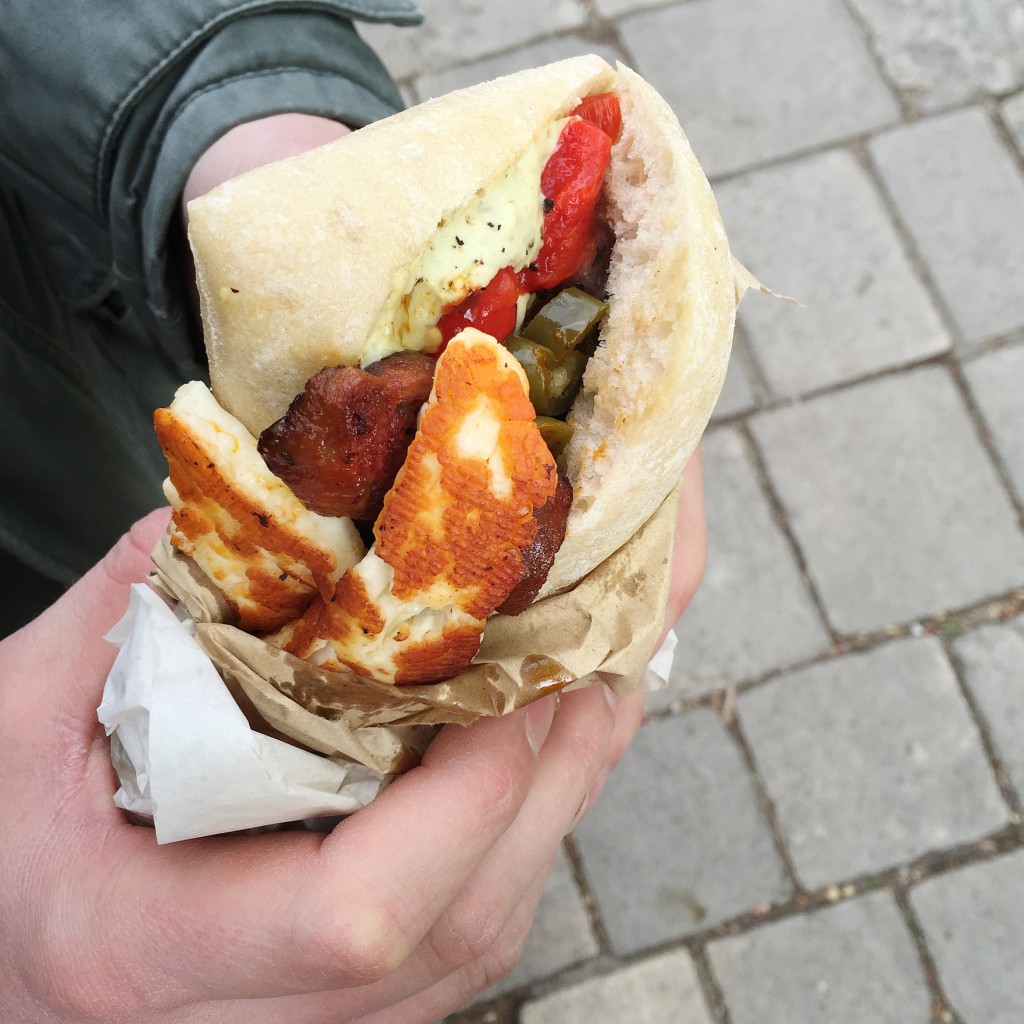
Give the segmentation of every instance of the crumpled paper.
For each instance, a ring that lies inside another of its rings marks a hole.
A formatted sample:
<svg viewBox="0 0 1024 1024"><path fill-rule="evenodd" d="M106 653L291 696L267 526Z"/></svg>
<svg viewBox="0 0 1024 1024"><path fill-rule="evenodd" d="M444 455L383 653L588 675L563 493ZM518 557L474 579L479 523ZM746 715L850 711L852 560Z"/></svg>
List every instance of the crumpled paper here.
<svg viewBox="0 0 1024 1024"><path fill-rule="evenodd" d="M364 766L324 757L253 730L191 631L148 586L133 585L128 613L107 637L121 647L108 678L97 715L111 737L112 762L122 782L114 803L139 817L153 819L159 844L322 816L350 814L372 800L386 784L387 777Z"/></svg>

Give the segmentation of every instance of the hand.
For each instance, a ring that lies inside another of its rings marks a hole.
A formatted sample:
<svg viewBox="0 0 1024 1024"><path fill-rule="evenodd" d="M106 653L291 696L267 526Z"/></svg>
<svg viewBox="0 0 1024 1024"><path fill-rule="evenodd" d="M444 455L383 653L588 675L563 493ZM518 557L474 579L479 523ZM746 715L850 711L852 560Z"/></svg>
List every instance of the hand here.
<svg viewBox="0 0 1024 1024"><path fill-rule="evenodd" d="M299 113L283 113L254 120L232 128L211 145L195 164L186 182L182 196L182 211L184 215L188 202L227 180L249 170L325 144L351 132L351 128L327 118Z"/></svg>
<svg viewBox="0 0 1024 1024"><path fill-rule="evenodd" d="M149 550L166 525L165 510L140 521L99 565L40 617L0 645L0 790L8 828L0 853L0 1018L7 1022L255 1022L259 1024L430 1022L457 1007L504 974L517 960L559 842L599 789L608 768L620 757L640 720L639 698L614 703L603 686L546 699L504 718L443 728L420 765L328 836L294 832L200 840L158 847L151 830L129 825L110 801L116 784L95 710L114 651L101 637L125 610L127 585L146 576ZM691 473L682 507L670 620L695 588L704 556L698 473Z"/></svg>

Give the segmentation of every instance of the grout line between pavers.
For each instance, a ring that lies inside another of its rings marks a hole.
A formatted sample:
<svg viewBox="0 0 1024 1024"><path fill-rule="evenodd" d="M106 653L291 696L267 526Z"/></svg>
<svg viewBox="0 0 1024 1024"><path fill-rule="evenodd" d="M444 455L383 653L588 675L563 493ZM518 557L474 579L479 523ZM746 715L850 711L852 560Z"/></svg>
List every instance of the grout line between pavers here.
<svg viewBox="0 0 1024 1024"><path fill-rule="evenodd" d="M599 905L575 835L571 831L562 841L569 860L574 880L583 902L592 934L597 944L599 953L613 954L612 946L609 933L601 915Z"/></svg>
<svg viewBox="0 0 1024 1024"><path fill-rule="evenodd" d="M714 925L702 931L659 947L657 951L685 944L704 944L747 932L774 922L822 909L868 893L897 886L905 888L951 871L981 863L1024 847L1024 826L1011 824L978 839L946 849L927 852L909 862L828 885L814 891L796 893L786 901L764 909L756 908Z"/></svg>
<svg viewBox="0 0 1024 1024"><path fill-rule="evenodd" d="M924 930L909 900L908 889L900 884L894 884L890 890L909 934L919 960L932 1003L931 1018L932 1024L964 1024L951 1006L943 988L936 965L926 944Z"/></svg>
<svg viewBox="0 0 1024 1024"><path fill-rule="evenodd" d="M754 401L753 408L742 411L739 415L744 416L773 406L778 400L765 372L762 364L750 340L746 327L740 320L737 312L737 319L734 334L733 354L746 369Z"/></svg>
<svg viewBox="0 0 1024 1024"><path fill-rule="evenodd" d="M903 892L928 879L988 861L1024 848L1024 825L1012 824L970 842L942 850L927 852L908 862L832 884L812 892L797 892L786 901L769 907L757 907L695 933L669 940L635 952L620 955L604 952L543 979L529 983L488 1003L480 1003L470 1009L482 1016L492 1009L498 1013L510 1013L509 1020L518 1020L518 1012L523 1003L595 977L605 976L660 955L684 949L693 957L705 995L716 1024L731 1024L722 991L713 972L706 951L709 943L755 930L779 921L820 910L871 892L883 890ZM934 1024L951 1024L946 1020L938 1019ZM454 1016L452 1024L464 1018ZM964 1024L952 1017L952 1024Z"/></svg>
<svg viewBox="0 0 1024 1024"><path fill-rule="evenodd" d="M893 226L909 264L929 294L938 315L951 341L951 351L956 354L972 347L967 341L930 268L889 189L888 184L875 161L868 144L871 137L867 136L849 148L873 184L878 197Z"/></svg>
<svg viewBox="0 0 1024 1024"><path fill-rule="evenodd" d="M945 365L951 374L979 440L995 470L1005 494L1015 512L1019 528L1024 530L1024 504L1014 488L1012 479L996 446L987 423L962 373L961 360L977 354L978 344L967 342L929 267L888 188L885 180L866 145L849 147L871 180L896 232L908 261L932 299L936 311L951 340L951 350L901 367L901 371L928 364ZM989 351L997 344L1018 334L1019 330L984 342L985 351ZM1018 160L1019 168L1024 175L1024 161ZM893 372L894 368L876 375L880 377Z"/></svg>
<svg viewBox="0 0 1024 1024"><path fill-rule="evenodd" d="M996 443L989 424L981 409L959 362L954 360L949 363L948 368L955 387L958 391L979 441L993 466L1017 518L1018 527L1024 531L1024 503L1017 494L1012 478Z"/></svg>
<svg viewBox="0 0 1024 1024"><path fill-rule="evenodd" d="M746 693L783 676L824 664L844 655L868 652L890 643L909 638L958 636L986 623L1009 620L1024 614L1024 588L1017 588L970 605L909 621L855 634L843 635L829 650L802 660L770 669L754 677L733 682L693 697L681 696L667 707L646 712L646 717L653 721L688 712L699 707L707 707L717 711L717 703Z"/></svg>
<svg viewBox="0 0 1024 1024"><path fill-rule="evenodd" d="M943 647L976 727L987 759L1003 799L1011 814L1011 822L1018 824L1024 819L1024 807L1021 797L1013 783L1005 766L999 756L986 717L982 711L967 680L967 674L961 660L950 641L944 637Z"/></svg>
<svg viewBox="0 0 1024 1024"><path fill-rule="evenodd" d="M690 946L690 953L701 987L705 1003L714 1024L732 1024L731 1016L726 1002L724 993L715 974L704 944Z"/></svg>
<svg viewBox="0 0 1024 1024"><path fill-rule="evenodd" d="M888 87L899 107L904 120L911 123L919 114L919 110L912 100L912 92L901 87L890 75L878 47L875 34L869 22L861 13L853 0L842 0L844 7L860 33L867 50L883 83Z"/></svg>
<svg viewBox="0 0 1024 1024"><path fill-rule="evenodd" d="M787 845L784 833L779 823L775 803L768 790L750 744L734 711L730 709L729 715L719 714L723 724L738 748L752 782L759 809L768 827L776 852L779 857L788 881L792 887L793 896L807 894L796 871L796 867Z"/></svg>
<svg viewBox="0 0 1024 1024"><path fill-rule="evenodd" d="M786 540L816 611L832 643L838 644L840 637L830 621L825 605L811 574L807 558L790 526L788 515L772 481L766 460L750 428L747 418L743 418L738 425L740 434L753 464L758 481L769 505L773 518Z"/></svg>
<svg viewBox="0 0 1024 1024"><path fill-rule="evenodd" d="M742 425L742 421L749 417L767 413L842 393L860 386L895 377L923 368L935 366L947 367L972 362L987 354L1024 343L1024 328L1018 328L1008 333L993 336L962 353L947 350L915 358L897 365L883 367L813 387L795 394L776 397L766 394L763 404L716 418L709 425L709 430L724 426Z"/></svg>
<svg viewBox="0 0 1024 1024"><path fill-rule="evenodd" d="M947 849L928 852L909 862L826 886L813 892L797 892L783 903L751 910L697 932L624 955L601 954L580 965L575 965L538 982L531 983L491 1004L480 1004L481 1013L489 1006L513 1003L517 1006L530 999L553 992L593 977L603 976L663 954L685 949L693 956L710 1009L717 1015L715 1024L729 1024L728 1015L723 1015L724 997L711 968L706 949L710 942L746 933L782 920L817 911L872 892L887 890L891 892L908 890L920 882L952 871L982 863L1024 848L1024 825L1010 825L976 840Z"/></svg>
<svg viewBox="0 0 1024 1024"><path fill-rule="evenodd" d="M994 100L989 104L984 104L987 110L997 136L1008 151L1011 158L1019 173L1024 177L1024 148L1015 135L1003 115L1001 103L1005 101L1005 97L1001 100Z"/></svg>

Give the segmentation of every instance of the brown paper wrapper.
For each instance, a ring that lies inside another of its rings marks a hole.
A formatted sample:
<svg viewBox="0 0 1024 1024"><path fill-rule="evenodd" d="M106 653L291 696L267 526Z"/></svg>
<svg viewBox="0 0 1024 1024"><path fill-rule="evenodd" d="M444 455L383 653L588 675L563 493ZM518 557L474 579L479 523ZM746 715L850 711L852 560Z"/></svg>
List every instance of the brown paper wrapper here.
<svg viewBox="0 0 1024 1024"><path fill-rule="evenodd" d="M547 694L571 686L605 682L621 697L635 692L662 630L671 575L671 553L680 484L632 539L568 592L541 600L516 617L497 615L488 620L482 644L473 664L453 679L438 684L395 687L350 673L325 671L286 653L230 624L231 610L217 589L192 561L173 549L166 534L152 554L156 569L152 581L160 593L180 604L197 625L197 638L254 728L324 755L355 761L386 774L397 774L415 766L440 723L469 723L481 717L506 714Z"/></svg>

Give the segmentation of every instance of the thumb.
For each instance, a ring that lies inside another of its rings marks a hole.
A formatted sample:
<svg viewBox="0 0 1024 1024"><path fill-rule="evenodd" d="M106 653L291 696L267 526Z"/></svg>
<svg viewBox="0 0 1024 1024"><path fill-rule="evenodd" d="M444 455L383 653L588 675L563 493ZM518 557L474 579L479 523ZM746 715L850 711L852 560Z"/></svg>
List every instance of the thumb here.
<svg viewBox="0 0 1024 1024"><path fill-rule="evenodd" d="M170 510L162 507L138 521L120 538L107 555L47 610L4 642L2 646L6 674L31 680L39 693L39 697L54 696L66 707L80 694L91 714L116 652L103 638L127 609L130 584L143 581L150 570L150 551L167 525Z"/></svg>

